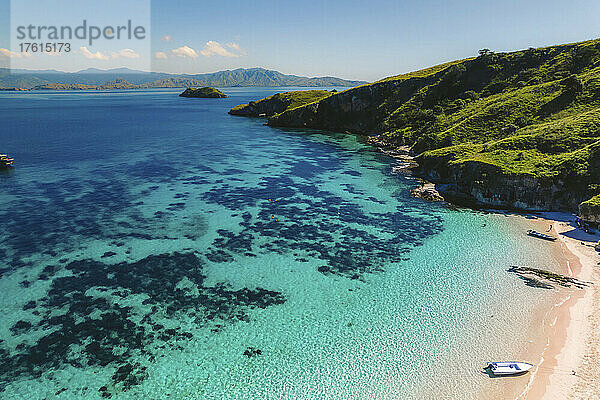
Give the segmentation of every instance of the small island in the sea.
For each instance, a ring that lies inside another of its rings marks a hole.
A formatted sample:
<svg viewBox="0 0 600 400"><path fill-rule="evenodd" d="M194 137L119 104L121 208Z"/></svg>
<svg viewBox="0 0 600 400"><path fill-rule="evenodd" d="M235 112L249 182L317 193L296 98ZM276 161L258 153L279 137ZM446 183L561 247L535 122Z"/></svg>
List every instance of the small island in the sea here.
<svg viewBox="0 0 600 400"><path fill-rule="evenodd" d="M217 89L210 87L204 87L200 88L188 88L183 92L179 95L180 97L203 98L227 98L227 95Z"/></svg>

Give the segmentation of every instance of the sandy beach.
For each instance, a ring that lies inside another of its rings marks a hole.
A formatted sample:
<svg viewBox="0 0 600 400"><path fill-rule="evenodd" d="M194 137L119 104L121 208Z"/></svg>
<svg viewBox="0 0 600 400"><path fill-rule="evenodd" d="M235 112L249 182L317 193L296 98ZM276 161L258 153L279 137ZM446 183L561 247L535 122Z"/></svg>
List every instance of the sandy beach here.
<svg viewBox="0 0 600 400"><path fill-rule="evenodd" d="M520 357L535 364L534 370L528 375L506 380L507 384L500 392L501 398L528 399L600 399L600 371L597 367L600 362L600 289L599 264L600 258L594 246L600 240L600 235L590 235L574 227L575 215L564 213L544 213L534 216L517 216L532 229L544 232L552 225L550 233L558 237L553 250L554 256L561 265L560 273L588 283L585 287L579 289L571 287L558 289L547 303L535 311L535 316L530 328L531 338L529 345L523 351Z"/></svg>

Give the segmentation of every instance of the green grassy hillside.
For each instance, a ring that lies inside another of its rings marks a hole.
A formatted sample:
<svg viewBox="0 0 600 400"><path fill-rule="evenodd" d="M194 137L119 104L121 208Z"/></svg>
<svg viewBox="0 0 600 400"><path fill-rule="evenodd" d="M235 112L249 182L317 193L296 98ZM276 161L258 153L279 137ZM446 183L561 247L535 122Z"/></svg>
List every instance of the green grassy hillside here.
<svg viewBox="0 0 600 400"><path fill-rule="evenodd" d="M597 195L583 203L584 204L591 206L598 207L600 207L600 195Z"/></svg>
<svg viewBox="0 0 600 400"><path fill-rule="evenodd" d="M242 104L235 107L229 111L229 114L236 115L257 117L262 116L270 117L280 113L300 107L321 100L330 96L335 92L320 90L308 90L304 91L295 91L279 93L257 101L250 102L249 104Z"/></svg>
<svg viewBox="0 0 600 400"><path fill-rule="evenodd" d="M600 195L596 195L596 196L584 202L579 205L579 215L587 221L600 225Z"/></svg>
<svg viewBox="0 0 600 400"><path fill-rule="evenodd" d="M581 197L600 193L600 178L598 160L600 141L600 39L585 42L505 53L482 51L478 57L446 63L419 71L393 77L345 91L313 104L283 113L271 119L269 123L274 126L299 126L382 136L388 143L411 146L424 170L454 179L460 165L479 165L488 171L509 176L523 175L561 185L564 179L569 180L570 188Z"/></svg>

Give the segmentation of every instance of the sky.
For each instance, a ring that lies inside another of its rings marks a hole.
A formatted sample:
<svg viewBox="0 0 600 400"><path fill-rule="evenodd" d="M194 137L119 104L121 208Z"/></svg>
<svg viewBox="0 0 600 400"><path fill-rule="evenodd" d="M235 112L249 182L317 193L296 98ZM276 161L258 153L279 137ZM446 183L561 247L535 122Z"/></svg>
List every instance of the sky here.
<svg viewBox="0 0 600 400"><path fill-rule="evenodd" d="M0 0L0 64L19 68L75 71L91 67L105 69L126 66L133 68L174 73L204 73L228 69L262 67L290 74L309 76L330 76L371 81L456 59L474 56L480 48L488 48L497 52L581 41L600 37L600 0L501 0L411 1L395 0L348 1L332 0L279 1L147 0L127 0L119 3L137 4L123 11L124 4L108 7L107 0L99 1L79 0L87 19L103 24L120 23L126 17L149 28L145 43L121 42L74 43L73 53L58 56L41 54L21 56L10 37L16 32L11 20L22 24L25 20L22 15L11 18L11 0ZM67 5L70 0L13 0L14 2L35 1L27 7L27 21L41 20L54 13L62 15L74 25L81 22L81 9L79 15ZM104 8L98 11L98 3Z"/></svg>

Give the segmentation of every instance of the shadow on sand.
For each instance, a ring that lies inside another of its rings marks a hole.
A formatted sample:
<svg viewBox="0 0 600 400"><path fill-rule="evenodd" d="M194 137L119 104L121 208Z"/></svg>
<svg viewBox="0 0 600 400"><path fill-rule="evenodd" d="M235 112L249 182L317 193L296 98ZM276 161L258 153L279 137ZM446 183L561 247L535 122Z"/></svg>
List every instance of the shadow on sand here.
<svg viewBox="0 0 600 400"><path fill-rule="evenodd" d="M577 228L574 223L569 223L572 229L568 231L559 234L579 241L589 243L593 243L593 244L597 243L600 239L600 235L597 233L587 233L581 229Z"/></svg>
<svg viewBox="0 0 600 400"><path fill-rule="evenodd" d="M577 225L575 215L569 213L559 212L544 212L537 214L533 214L529 213L527 214L511 213L507 212L507 214L520 215L524 216L525 218L534 220L541 217L557 221L558 222L567 223L571 228L571 229L560 234L560 235L592 245L596 244L600 239L600 234L597 230L591 229L589 234L586 232Z"/></svg>

